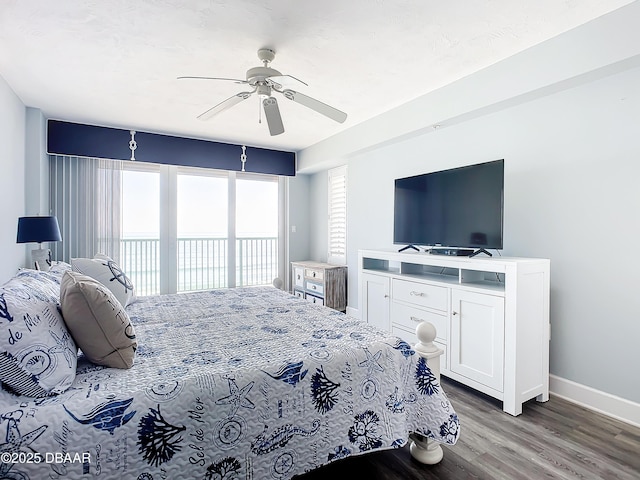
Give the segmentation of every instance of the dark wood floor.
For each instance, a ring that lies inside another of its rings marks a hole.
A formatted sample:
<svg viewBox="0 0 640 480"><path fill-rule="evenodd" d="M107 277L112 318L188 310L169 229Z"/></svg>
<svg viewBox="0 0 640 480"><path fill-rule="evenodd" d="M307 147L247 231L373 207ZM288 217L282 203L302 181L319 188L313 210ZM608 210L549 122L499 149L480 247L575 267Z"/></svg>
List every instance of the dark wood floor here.
<svg viewBox="0 0 640 480"><path fill-rule="evenodd" d="M433 466L421 465L410 457L408 447L351 458L327 466L298 478L304 480L363 478L370 480L415 480L436 479L447 480L470 479L512 480L519 479L533 480L544 479L609 479L640 480L640 429L599 414L553 396L547 403L528 402L524 407L522 416L514 417L502 412L501 403L447 379L443 379L442 383L459 416L461 424L461 437L455 446L444 447L444 458L440 464Z"/></svg>

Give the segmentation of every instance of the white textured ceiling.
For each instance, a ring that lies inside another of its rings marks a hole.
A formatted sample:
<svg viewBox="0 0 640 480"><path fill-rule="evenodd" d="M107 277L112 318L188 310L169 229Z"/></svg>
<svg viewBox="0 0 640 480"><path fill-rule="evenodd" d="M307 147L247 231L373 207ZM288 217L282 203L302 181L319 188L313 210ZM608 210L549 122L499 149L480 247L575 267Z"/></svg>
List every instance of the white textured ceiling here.
<svg viewBox="0 0 640 480"><path fill-rule="evenodd" d="M630 0L328 0L318 1L284 0L0 0L0 74L25 104L39 109L49 118L298 151L361 122L627 4ZM196 119L197 115L245 88L231 82L176 80L181 74L243 78L247 69L261 65L255 52L263 46L277 51L272 67L306 81L310 86L295 89L349 113L343 125L278 96L286 132L271 138L265 123L259 124L259 104L256 96L205 122Z"/></svg>

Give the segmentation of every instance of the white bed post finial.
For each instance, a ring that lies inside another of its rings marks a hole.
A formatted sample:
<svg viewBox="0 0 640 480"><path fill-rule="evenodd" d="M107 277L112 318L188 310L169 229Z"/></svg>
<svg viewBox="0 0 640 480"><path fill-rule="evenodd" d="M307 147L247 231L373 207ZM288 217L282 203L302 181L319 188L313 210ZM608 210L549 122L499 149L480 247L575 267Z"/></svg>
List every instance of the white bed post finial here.
<svg viewBox="0 0 640 480"><path fill-rule="evenodd" d="M419 341L414 347L415 351L424 358L428 360L429 368L436 377L438 382L440 382L440 356L445 352L433 343L437 335L436 327L430 322L422 321L416 328L416 335Z"/></svg>
<svg viewBox="0 0 640 480"><path fill-rule="evenodd" d="M438 384L440 381L440 356L445 352L433 343L437 335L435 326L428 322L422 321L416 328L416 332L419 342L414 346L414 350L422 357L426 359L432 374L436 377ZM417 434L410 434L410 451L413 458L422 463L431 465L439 463L443 457L443 451L440 444L421 435Z"/></svg>

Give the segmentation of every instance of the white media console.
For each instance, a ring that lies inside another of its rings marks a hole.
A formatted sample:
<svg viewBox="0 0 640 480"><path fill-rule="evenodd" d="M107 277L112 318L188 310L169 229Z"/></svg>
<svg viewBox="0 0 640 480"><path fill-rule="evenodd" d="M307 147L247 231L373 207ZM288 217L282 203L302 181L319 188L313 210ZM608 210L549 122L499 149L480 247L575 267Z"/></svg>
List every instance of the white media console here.
<svg viewBox="0 0 640 480"><path fill-rule="evenodd" d="M539 401L547 401L549 397L549 287L550 263L549 259L494 257L463 257L436 255L421 252L403 253L392 251L359 250L360 291L359 296L362 319L401 337L411 344L417 343L415 328L420 322L428 321L437 328L436 345L445 351L441 363L442 374L502 401L504 411L512 415L522 414L522 403L535 397Z"/></svg>

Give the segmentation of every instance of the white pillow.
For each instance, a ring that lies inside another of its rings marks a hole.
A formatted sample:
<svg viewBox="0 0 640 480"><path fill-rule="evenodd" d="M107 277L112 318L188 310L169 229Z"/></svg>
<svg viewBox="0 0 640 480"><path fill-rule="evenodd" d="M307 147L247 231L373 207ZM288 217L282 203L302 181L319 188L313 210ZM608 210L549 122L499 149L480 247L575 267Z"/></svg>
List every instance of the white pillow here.
<svg viewBox="0 0 640 480"><path fill-rule="evenodd" d="M0 288L0 329L3 333L0 337L0 381L17 393L35 397L39 397L63 392L70 387L75 377L77 362L77 347L66 326L58 309L59 297L59 285L50 273L31 270L22 270Z"/></svg>
<svg viewBox="0 0 640 480"><path fill-rule="evenodd" d="M49 269L49 273L55 274L60 276L60 279L64 273L64 272L69 271L72 269L71 265L68 263L61 261L54 261L50 267Z"/></svg>
<svg viewBox="0 0 640 480"><path fill-rule="evenodd" d="M129 279L116 262L106 255L98 254L93 259L83 258L74 258L71 260L72 270L95 279L107 287L114 295L123 307L126 307L135 297L134 287Z"/></svg>

